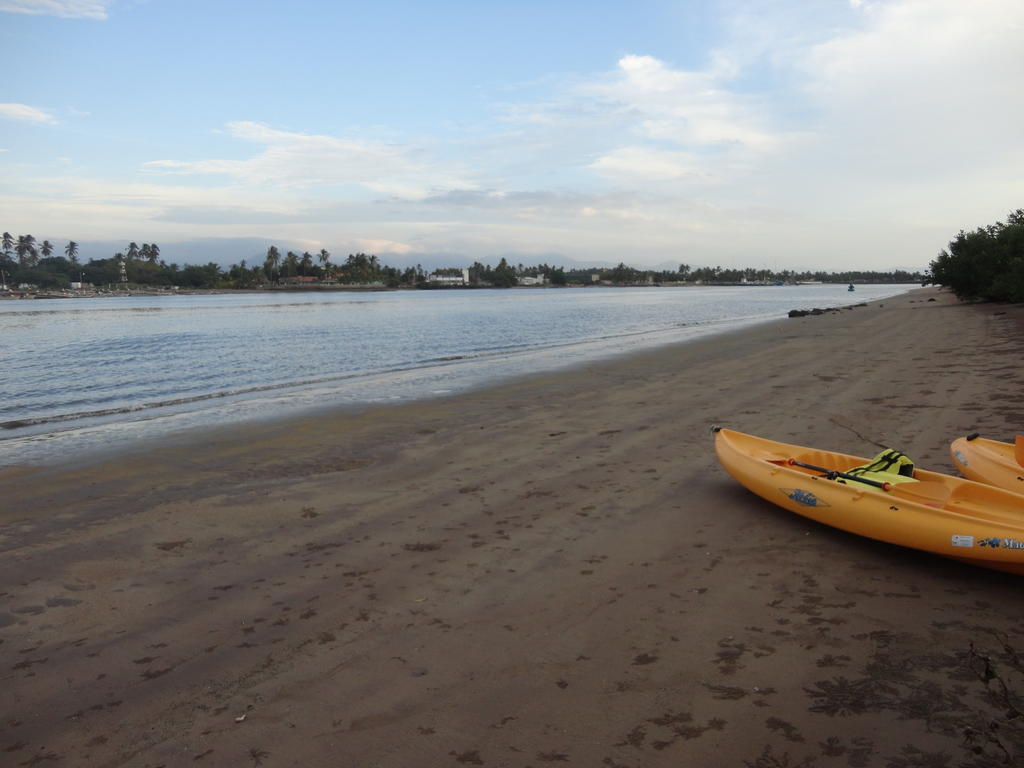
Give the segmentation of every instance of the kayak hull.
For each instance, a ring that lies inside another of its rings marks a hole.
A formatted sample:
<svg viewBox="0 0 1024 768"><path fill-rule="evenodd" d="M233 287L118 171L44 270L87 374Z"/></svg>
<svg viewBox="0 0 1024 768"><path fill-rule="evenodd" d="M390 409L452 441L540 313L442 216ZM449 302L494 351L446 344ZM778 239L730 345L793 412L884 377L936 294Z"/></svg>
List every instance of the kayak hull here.
<svg viewBox="0 0 1024 768"><path fill-rule="evenodd" d="M866 464L869 459L769 440L726 429L718 429L715 436L715 451L724 469L743 486L759 496L787 510L836 528L880 541L952 558L982 567L1024 575L1024 495L940 473L917 470L914 475L923 487L940 489L933 501L912 498L898 485L889 490L839 483L818 472L790 464L789 459L842 471Z"/></svg>
<svg viewBox="0 0 1024 768"><path fill-rule="evenodd" d="M1016 458L1016 449L1015 445L978 437L972 439L961 437L953 441L950 446L950 456L959 473L969 479L1024 494L1024 469Z"/></svg>

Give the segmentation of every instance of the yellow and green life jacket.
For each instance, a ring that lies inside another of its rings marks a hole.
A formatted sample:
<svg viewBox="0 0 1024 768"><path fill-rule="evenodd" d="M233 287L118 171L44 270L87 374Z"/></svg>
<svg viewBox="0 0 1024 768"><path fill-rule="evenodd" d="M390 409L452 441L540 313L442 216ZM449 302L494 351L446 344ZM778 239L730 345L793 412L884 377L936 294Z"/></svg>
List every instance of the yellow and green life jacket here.
<svg viewBox="0 0 1024 768"><path fill-rule="evenodd" d="M877 482L886 482L894 484L913 482L918 482L913 476L914 472L914 463L901 452L894 449L886 449L875 456L871 461L861 466L846 470L845 475L856 477L836 478L839 483L857 483L856 476Z"/></svg>

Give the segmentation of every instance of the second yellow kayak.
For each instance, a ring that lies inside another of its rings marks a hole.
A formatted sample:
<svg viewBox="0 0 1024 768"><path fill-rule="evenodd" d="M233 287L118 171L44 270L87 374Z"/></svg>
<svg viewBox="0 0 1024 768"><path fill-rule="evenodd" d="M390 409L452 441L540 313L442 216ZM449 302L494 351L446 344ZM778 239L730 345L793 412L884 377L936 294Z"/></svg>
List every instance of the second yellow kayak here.
<svg viewBox="0 0 1024 768"><path fill-rule="evenodd" d="M983 438L975 434L955 439L950 446L950 455L958 471L968 479L993 485L1020 493L1024 492L1024 436L1018 435L1014 444L1010 444Z"/></svg>

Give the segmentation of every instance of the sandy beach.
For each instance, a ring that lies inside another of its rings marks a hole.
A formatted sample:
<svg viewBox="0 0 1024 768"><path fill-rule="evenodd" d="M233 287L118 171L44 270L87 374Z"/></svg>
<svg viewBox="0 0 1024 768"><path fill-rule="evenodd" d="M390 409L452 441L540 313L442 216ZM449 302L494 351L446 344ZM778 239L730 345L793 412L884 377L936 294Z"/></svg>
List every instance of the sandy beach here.
<svg viewBox="0 0 1024 768"><path fill-rule="evenodd" d="M860 538L803 520L752 495L729 478L716 462L710 426L720 425L780 440L861 455L897 446L924 468L952 473L948 441L971 431L1005 441L1024 428L1024 307L960 303L937 289L923 289L866 306L792 319L443 399L196 433L117 457L0 472L0 766L466 766L640 768L644 766L996 766L997 745L965 737L1005 712L971 668L971 646L1002 661L1000 637L1020 644L1024 634L1021 579ZM1000 731L1005 747L1024 756L1024 729Z"/></svg>

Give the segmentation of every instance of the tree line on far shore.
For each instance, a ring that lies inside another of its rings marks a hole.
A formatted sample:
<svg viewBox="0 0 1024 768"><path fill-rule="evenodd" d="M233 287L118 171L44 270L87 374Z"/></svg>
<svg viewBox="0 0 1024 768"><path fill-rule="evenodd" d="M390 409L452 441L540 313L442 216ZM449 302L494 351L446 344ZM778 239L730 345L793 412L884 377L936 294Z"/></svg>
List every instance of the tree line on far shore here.
<svg viewBox="0 0 1024 768"><path fill-rule="evenodd" d="M31 234L15 237L4 231L0 256L0 278L6 286L30 285L46 289L64 289L75 283L100 287L134 286L179 287L190 289L248 289L286 285L327 284L397 287L431 287L430 274L419 265L400 269L383 264L376 256L363 253L351 254L341 263L334 264L325 248L316 253L287 251L284 255L275 245L269 247L261 263L249 264L245 259L225 269L215 263L182 266L164 261L157 243L131 244L108 258L79 263L77 242L69 241L60 256L56 247L46 240L39 244ZM889 272L863 271L834 272L723 268L719 266L694 268L684 263L675 270L645 270L632 268L621 262L613 268L602 267L571 269L544 264L529 266L511 264L503 257L495 268L477 261L466 269L469 286L508 287L539 280L549 285L608 283L616 285L683 283L724 284L764 284L806 282L915 283L925 278L921 273L898 270ZM463 267L434 270L435 275L462 275Z"/></svg>
<svg viewBox="0 0 1024 768"><path fill-rule="evenodd" d="M1024 209L1018 209L1008 215L1006 223L998 222L968 233L961 230L958 234L930 265L929 281L950 288L959 299L1004 302L1024 302Z"/></svg>

